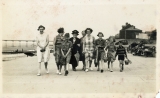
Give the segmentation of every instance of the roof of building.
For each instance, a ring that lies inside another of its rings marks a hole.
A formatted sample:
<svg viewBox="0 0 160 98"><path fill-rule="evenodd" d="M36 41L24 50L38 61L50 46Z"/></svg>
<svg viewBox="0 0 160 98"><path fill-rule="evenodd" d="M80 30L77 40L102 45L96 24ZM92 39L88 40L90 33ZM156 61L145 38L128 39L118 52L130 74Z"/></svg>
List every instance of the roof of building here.
<svg viewBox="0 0 160 98"><path fill-rule="evenodd" d="M131 27L125 30L127 30L138 31L143 31L134 27Z"/></svg>

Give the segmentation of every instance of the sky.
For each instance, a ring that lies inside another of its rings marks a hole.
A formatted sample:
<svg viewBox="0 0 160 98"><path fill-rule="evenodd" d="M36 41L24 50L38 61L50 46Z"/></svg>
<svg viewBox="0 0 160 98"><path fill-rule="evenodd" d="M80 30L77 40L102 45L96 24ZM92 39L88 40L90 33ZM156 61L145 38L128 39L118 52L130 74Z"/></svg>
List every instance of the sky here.
<svg viewBox="0 0 160 98"><path fill-rule="evenodd" d="M36 36L39 32L37 31L38 25L42 25L46 27L45 33L49 34L49 39L52 40L58 34L56 30L60 27L64 27L65 31L65 33L69 33L71 34L73 30L78 30L80 33L79 37L81 37L81 34L82 31L89 27L93 29L93 33L91 34L97 37L98 32L103 32L105 37L103 38L108 38L109 36L113 36L119 33L119 31L122 27L127 22L133 25L135 25L136 28L140 29L144 32L145 31L150 31L155 29L156 27L156 6L153 4L95 4L97 3L91 4L87 4L83 3L79 4L61 4L61 2L58 2L55 4L52 3L52 0L51 1L46 3L44 0L40 3L35 0L31 1L32 0L20 0L14 0L18 2L11 2L12 0L11 1L5 2L3 3L2 12L2 35L3 35L2 39L5 40L34 40Z"/></svg>

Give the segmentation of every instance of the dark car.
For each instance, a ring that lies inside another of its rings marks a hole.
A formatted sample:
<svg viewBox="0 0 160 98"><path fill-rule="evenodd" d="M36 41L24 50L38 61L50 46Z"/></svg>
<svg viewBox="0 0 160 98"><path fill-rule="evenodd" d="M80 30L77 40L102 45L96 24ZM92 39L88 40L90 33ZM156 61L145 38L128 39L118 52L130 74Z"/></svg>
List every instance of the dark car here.
<svg viewBox="0 0 160 98"><path fill-rule="evenodd" d="M126 40L119 40L121 41L116 42L115 45L119 45L119 42L121 42L123 46L124 45L128 45L128 41Z"/></svg>

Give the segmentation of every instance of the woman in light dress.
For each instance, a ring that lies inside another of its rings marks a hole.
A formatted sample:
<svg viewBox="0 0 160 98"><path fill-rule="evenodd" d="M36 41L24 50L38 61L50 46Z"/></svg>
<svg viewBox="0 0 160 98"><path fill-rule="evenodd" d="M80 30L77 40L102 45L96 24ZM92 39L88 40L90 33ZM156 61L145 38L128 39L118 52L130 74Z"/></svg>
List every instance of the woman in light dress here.
<svg viewBox="0 0 160 98"><path fill-rule="evenodd" d="M36 36L37 50L38 63L39 63L38 73L37 76L40 76L41 74L41 62L44 62L45 68L47 75L49 72L49 71L47 67L50 55L49 42L49 36L44 32L45 28L45 27L41 25L37 28L39 29L37 30L41 32Z"/></svg>
<svg viewBox="0 0 160 98"><path fill-rule="evenodd" d="M94 44L95 40L94 36L93 36L90 34L94 31L90 28L87 28L85 31L86 35L83 40L83 52L81 52L85 54L85 61L86 67L85 71L87 72L90 70L88 69L93 70L91 66L92 62L94 48Z"/></svg>

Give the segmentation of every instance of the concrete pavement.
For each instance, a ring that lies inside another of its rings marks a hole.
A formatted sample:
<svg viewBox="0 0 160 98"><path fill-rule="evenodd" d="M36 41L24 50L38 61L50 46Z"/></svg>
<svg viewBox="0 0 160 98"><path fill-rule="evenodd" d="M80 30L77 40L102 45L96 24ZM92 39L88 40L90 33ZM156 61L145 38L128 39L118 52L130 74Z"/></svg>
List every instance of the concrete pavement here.
<svg viewBox="0 0 160 98"><path fill-rule="evenodd" d="M51 73L47 74L46 75L44 65L42 65L42 75L40 76L36 76L38 67L37 58L38 57L24 57L16 59L10 61L6 61L2 62L3 64L3 93L6 94L8 93L13 94L35 94L35 93L39 94L43 94L43 93L47 94L68 93L66 94L73 93L78 93L82 94L87 93L152 93L156 92L156 66L155 64L156 58L148 57L133 56L130 54L128 54L129 59L132 61L132 64L126 65L124 67L124 71L122 72L119 71L119 67L117 59L114 63L114 72L111 72L107 71L107 63L105 63L105 72L103 73L97 72L97 68L96 68L93 63L92 66L94 70L92 71L87 72L87 73L81 70L82 68L82 63L81 61L79 65L76 72L72 71L70 66L69 74L68 76L64 76L64 71L62 71L62 75L57 75L56 72L56 67L54 57L51 55L48 67L50 72Z"/></svg>

